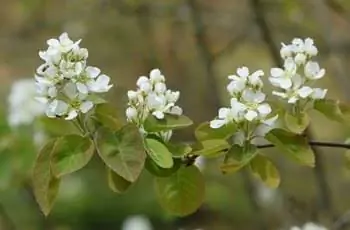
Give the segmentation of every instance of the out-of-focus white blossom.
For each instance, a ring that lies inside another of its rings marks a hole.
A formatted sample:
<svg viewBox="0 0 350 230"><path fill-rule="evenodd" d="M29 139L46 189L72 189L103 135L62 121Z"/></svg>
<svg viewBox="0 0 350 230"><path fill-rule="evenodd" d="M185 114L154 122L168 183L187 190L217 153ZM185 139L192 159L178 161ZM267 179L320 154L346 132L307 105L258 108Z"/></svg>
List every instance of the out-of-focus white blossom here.
<svg viewBox="0 0 350 230"><path fill-rule="evenodd" d="M45 106L34 99L36 95L36 90L35 81L31 79L23 79L15 82L12 86L10 94L8 100L9 105L8 122L11 127L16 127L22 125L28 125L32 123L35 118L45 113Z"/></svg>
<svg viewBox="0 0 350 230"><path fill-rule="evenodd" d="M261 70L250 73L248 67L242 67L237 69L237 74L227 77L232 81L227 85L227 90L231 97L230 107L219 108L218 117L210 122L210 127L216 129L233 122L238 124L238 126L242 128L236 133L236 142L239 144L243 143L246 138L247 131L254 136L264 136L266 132L270 130L278 116L271 117L272 108L269 104L265 102L267 96L262 92L263 84L261 78L265 73ZM251 123L250 128L252 130L247 130L241 125L245 123Z"/></svg>
<svg viewBox="0 0 350 230"><path fill-rule="evenodd" d="M127 94L129 100L128 107L126 110L126 116L128 121L134 123L141 129L143 129L143 124L147 117L151 115L158 119L164 119L165 114L182 115L182 108L176 105L180 95L179 91L172 91L169 89L167 89L164 76L159 69L154 69L150 72L149 77L143 76L139 77L136 84L138 88L134 91L130 90ZM168 140L171 136L171 132L161 133L163 140Z"/></svg>
<svg viewBox="0 0 350 230"><path fill-rule="evenodd" d="M46 51L40 51L39 56L45 63L41 65L37 68L37 73L35 77L37 86L37 100L45 104L47 117L63 117L68 120L74 119L80 113L86 113L92 109L95 104L87 99L89 95L108 92L112 86L109 77L101 73L98 67L87 66L88 50L79 46L81 40L74 42L69 38L67 33L62 33L58 39L50 39L47 41L48 47Z"/></svg>
<svg viewBox="0 0 350 230"><path fill-rule="evenodd" d="M136 216L131 216L129 217L123 222L121 230L152 230L153 228L151 223L147 217L140 215L134 215Z"/></svg>
<svg viewBox="0 0 350 230"><path fill-rule="evenodd" d="M273 94L287 100L287 102L293 104L300 100L306 100L323 99L326 95L328 89L313 88L309 85L313 84L315 80L321 79L325 74L325 69L321 69L318 63L312 60L312 57L316 56L318 52L313 40L310 38L303 40L298 38L294 38L292 43L287 45L282 43L282 46L280 52L282 59L284 59L284 64L283 68L271 68L269 81L274 86L281 89L281 91L273 91Z"/></svg>
<svg viewBox="0 0 350 230"><path fill-rule="evenodd" d="M305 226L299 227L293 226L295 227L290 228L290 230L327 230L327 228L320 225L315 224L315 223L310 222L305 224L303 225Z"/></svg>

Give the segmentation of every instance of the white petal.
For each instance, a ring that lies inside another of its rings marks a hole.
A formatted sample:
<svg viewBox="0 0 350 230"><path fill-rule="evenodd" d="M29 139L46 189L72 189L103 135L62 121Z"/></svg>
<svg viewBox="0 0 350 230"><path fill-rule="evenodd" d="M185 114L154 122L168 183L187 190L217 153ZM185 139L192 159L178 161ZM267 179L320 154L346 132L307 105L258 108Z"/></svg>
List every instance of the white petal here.
<svg viewBox="0 0 350 230"><path fill-rule="evenodd" d="M137 112L136 108L132 107L128 107L126 110L126 115L128 119L128 120L132 120L137 117Z"/></svg>
<svg viewBox="0 0 350 230"><path fill-rule="evenodd" d="M255 119L258 115L256 111L252 110L249 110L245 115L244 117L249 121L251 121Z"/></svg>
<svg viewBox="0 0 350 230"><path fill-rule="evenodd" d="M155 83L156 82L164 82L165 80L164 76L162 75L160 70L158 69L153 69L152 71L151 69L150 76L150 80Z"/></svg>
<svg viewBox="0 0 350 230"><path fill-rule="evenodd" d="M264 104L259 105L257 109L259 113L263 115L264 116L265 116L271 113L272 110L271 109L270 105L266 103Z"/></svg>
<svg viewBox="0 0 350 230"><path fill-rule="evenodd" d="M292 84L292 82L290 78L280 78L279 81L280 87L284 89L288 89L291 88Z"/></svg>
<svg viewBox="0 0 350 230"><path fill-rule="evenodd" d="M284 74L284 70L280 68L271 68L270 73L272 77L282 77Z"/></svg>
<svg viewBox="0 0 350 230"><path fill-rule="evenodd" d="M68 114L68 116L64 119L67 120L71 120L75 119L78 115L78 114L76 110L71 110Z"/></svg>
<svg viewBox="0 0 350 230"><path fill-rule="evenodd" d="M158 119L163 119L164 117L164 113L161 111L155 111L151 114L153 115Z"/></svg>
<svg viewBox="0 0 350 230"><path fill-rule="evenodd" d="M220 108L218 113L218 117L221 119L225 119L227 118L229 113L230 113L230 109L226 108Z"/></svg>
<svg viewBox="0 0 350 230"><path fill-rule="evenodd" d="M225 120L212 120L210 123L210 127L214 129L220 128L221 127L226 124Z"/></svg>
<svg viewBox="0 0 350 230"><path fill-rule="evenodd" d="M170 111L170 114L178 115L182 115L183 111L181 107L177 106L173 106Z"/></svg>
<svg viewBox="0 0 350 230"><path fill-rule="evenodd" d="M150 81L146 76L141 76L137 81L137 83L136 83L138 87L142 87L140 86L146 83L148 83L149 85Z"/></svg>
<svg viewBox="0 0 350 230"><path fill-rule="evenodd" d="M313 88L313 94L310 96L314 99L321 99L325 98L326 94L328 90L326 89L315 88L314 90Z"/></svg>
<svg viewBox="0 0 350 230"><path fill-rule="evenodd" d="M89 78L95 78L101 73L100 69L96 67L88 66L86 69L87 74Z"/></svg>
<svg viewBox="0 0 350 230"><path fill-rule="evenodd" d="M64 91L65 95L69 97L70 99L74 99L77 95L77 89L75 84L71 83L67 83L65 87L64 86Z"/></svg>
<svg viewBox="0 0 350 230"><path fill-rule="evenodd" d="M306 86L303 87L297 91L299 96L302 98L306 98L307 97L313 93L313 91L310 87Z"/></svg>
<svg viewBox="0 0 350 230"><path fill-rule="evenodd" d="M295 96L294 96L290 98L289 97L288 103L293 104L297 102L298 100L299 99Z"/></svg>
<svg viewBox="0 0 350 230"><path fill-rule="evenodd" d="M85 114L86 113L92 109L94 105L93 102L89 101L87 101L83 102L80 106L80 111Z"/></svg>
<svg viewBox="0 0 350 230"><path fill-rule="evenodd" d="M231 105L232 110L235 111L237 112L235 113L241 112L245 110L246 110L246 106L243 103L239 102L238 101L236 98L232 98L230 103Z"/></svg>
<svg viewBox="0 0 350 230"><path fill-rule="evenodd" d="M247 67L243 66L244 67L241 67L237 69L237 74L241 77L248 77L249 73L249 69Z"/></svg>
<svg viewBox="0 0 350 230"><path fill-rule="evenodd" d="M166 90L166 85L164 83L160 82L159 82L155 84L155 90L154 88L155 92L160 93L164 93Z"/></svg>
<svg viewBox="0 0 350 230"><path fill-rule="evenodd" d="M273 91L272 94L283 98L287 98L289 96L285 93L276 91Z"/></svg>
<svg viewBox="0 0 350 230"><path fill-rule="evenodd" d="M82 83L78 82L76 85L79 92L83 94L88 94L88 89L86 85Z"/></svg>

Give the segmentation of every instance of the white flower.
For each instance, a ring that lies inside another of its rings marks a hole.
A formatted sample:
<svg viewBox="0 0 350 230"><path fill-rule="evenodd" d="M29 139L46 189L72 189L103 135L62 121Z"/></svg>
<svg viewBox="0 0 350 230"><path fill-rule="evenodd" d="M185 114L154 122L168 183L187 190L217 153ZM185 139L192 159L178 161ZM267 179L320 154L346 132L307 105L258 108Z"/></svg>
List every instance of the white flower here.
<svg viewBox="0 0 350 230"><path fill-rule="evenodd" d="M178 101L180 94L178 91L172 91L166 87L165 78L162 74L159 69L155 69L150 72L149 78L145 76L139 77L136 83L138 87L136 91L129 90L127 93L129 101L128 106L125 113L128 121L136 124L139 128L140 131L144 136L147 132L143 129L143 124L147 117L151 115L158 119L164 119L166 114L178 115L182 115L183 111L176 103ZM164 141L168 141L172 136L172 132L162 132L156 134L164 140Z"/></svg>
<svg viewBox="0 0 350 230"><path fill-rule="evenodd" d="M314 44L314 43L313 39L309 38L306 38L304 43L304 47L306 54L307 54L311 56L316 56L318 54L318 50Z"/></svg>
<svg viewBox="0 0 350 230"><path fill-rule="evenodd" d="M36 117L43 115L45 111L45 105L35 100L36 92L36 87L35 82L31 79L23 79L17 81L12 85L9 97L8 98L9 109L8 118L9 125L12 127L16 127L20 125L28 125L32 123ZM50 93L53 94L53 92Z"/></svg>
<svg viewBox="0 0 350 230"><path fill-rule="evenodd" d="M313 92L311 96L314 99L324 99L328 90L326 89L315 88L314 87Z"/></svg>
<svg viewBox="0 0 350 230"><path fill-rule="evenodd" d="M284 68L272 68L270 72L272 76L268 79L272 85L281 89L281 91L272 91L273 94L282 98L293 104L302 99L308 100L312 100L324 98L327 92L327 90L316 88L312 88L306 84L311 83L325 76L325 70L320 68L319 64L316 62L311 60L312 57L317 55L318 51L311 38L307 38L304 40L298 38L293 39L291 44L286 45L282 43L281 56L284 60Z"/></svg>
<svg viewBox="0 0 350 230"><path fill-rule="evenodd" d="M262 91L263 83L260 77L264 75L262 69L249 74L249 69L246 67L237 68L237 75L232 75L228 77L231 81L228 85L227 88L231 96L230 107L228 108L224 107L219 109L217 117L210 122L210 127L214 129L218 129L230 123L236 123L238 128L237 132L234 135L234 143L242 145L247 141L251 141L256 137L263 137L273 126L278 117L278 116L271 117L272 110L270 105L265 102L266 96ZM283 78L286 74L284 70L280 69L273 70L274 78ZM293 84L293 80L288 74L288 78L290 81L290 88ZM289 64L285 66L291 68Z"/></svg>
<svg viewBox="0 0 350 230"><path fill-rule="evenodd" d="M89 84L89 88L91 92L98 93L104 93L109 91L109 90L114 86L109 84L110 80L110 78L106 75L103 74L99 76L94 82Z"/></svg>
<svg viewBox="0 0 350 230"><path fill-rule="evenodd" d="M307 59L306 55L302 53L298 53L295 57L294 59L296 64L299 65L301 65L305 63Z"/></svg>
<svg viewBox="0 0 350 230"><path fill-rule="evenodd" d="M136 109L132 107L128 107L126 111L126 115L127 119L131 121L137 117L137 111Z"/></svg>
<svg viewBox="0 0 350 230"><path fill-rule="evenodd" d="M282 47L280 51L280 54L283 59L284 59L291 56L292 54L292 49L290 45L286 45L283 43L282 42Z"/></svg>
<svg viewBox="0 0 350 230"><path fill-rule="evenodd" d="M305 65L304 72L306 77L311 80L314 80L322 78L325 74L325 69L320 69L320 67L318 63L316 62L310 61Z"/></svg>
<svg viewBox="0 0 350 230"><path fill-rule="evenodd" d="M37 68L37 75L35 76L37 88L37 99L47 105L46 114L50 117L64 117L69 120L73 119L81 113L86 113L92 109L95 104L91 101L87 100L88 96L100 93L108 92L113 86L109 84L110 78L101 72L99 68L87 65L88 51L87 49L79 47L81 40L75 42L70 39L67 33L62 33L58 39L50 39L46 42L49 46L46 51L40 51L39 56L46 62Z"/></svg>
<svg viewBox="0 0 350 230"><path fill-rule="evenodd" d="M218 119L216 119L210 122L210 127L215 129L218 128L219 128L235 120L236 116L236 112L231 108L220 108L219 111L218 115Z"/></svg>
<svg viewBox="0 0 350 230"><path fill-rule="evenodd" d="M162 75L160 70L158 69L153 69L152 71L151 69L150 75L150 79L152 83L163 82L165 81L165 77Z"/></svg>

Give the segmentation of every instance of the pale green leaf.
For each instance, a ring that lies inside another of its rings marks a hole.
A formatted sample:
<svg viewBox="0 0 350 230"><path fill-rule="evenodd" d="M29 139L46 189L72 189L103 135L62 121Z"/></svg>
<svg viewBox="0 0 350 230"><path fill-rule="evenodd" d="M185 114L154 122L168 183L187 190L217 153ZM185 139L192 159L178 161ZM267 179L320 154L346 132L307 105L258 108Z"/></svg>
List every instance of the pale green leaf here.
<svg viewBox="0 0 350 230"><path fill-rule="evenodd" d="M55 150L52 156L52 168L53 172L56 177L61 177L67 174L69 174L79 170L85 166L89 162L93 155L94 151L94 146L92 142L88 137L84 137L77 135L69 135L59 138L57 141Z"/></svg>
<svg viewBox="0 0 350 230"><path fill-rule="evenodd" d="M232 123L230 123L226 125L216 129L211 128L210 126L210 122L205 122L201 124L200 124L195 131L195 135L197 139L197 140L202 141L213 139L223 139L225 140L229 138L235 133L237 129L236 124Z"/></svg>
<svg viewBox="0 0 350 230"><path fill-rule="evenodd" d="M337 101L329 99L323 99L321 100L316 100L314 104L314 108L323 114L330 119L333 120L340 122L343 124L348 125L350 124L350 106L347 104Z"/></svg>
<svg viewBox="0 0 350 230"><path fill-rule="evenodd" d="M146 154L143 145L143 141L141 136L137 127L131 124L128 124L121 128L119 131L115 132L105 128L100 129L97 136L98 150L99 155L109 168L110 168L116 173L127 181L134 182L137 180L143 169L146 157Z"/></svg>
<svg viewBox="0 0 350 230"><path fill-rule="evenodd" d="M105 103L104 104L100 104L96 106L95 111L95 117L103 126L108 128L112 130L117 130L121 128L122 127L122 123L120 120L116 109L109 104Z"/></svg>
<svg viewBox="0 0 350 230"><path fill-rule="evenodd" d="M230 146L226 140L218 139L214 140L206 140L196 144L194 147L193 154L197 155L201 155L207 157L215 157L221 154L226 151L230 148Z"/></svg>
<svg viewBox="0 0 350 230"><path fill-rule="evenodd" d="M282 129L273 129L264 137L273 144L283 153L289 156L301 164L307 166L314 167L315 163L315 158L314 154L307 141L303 136L292 133Z"/></svg>
<svg viewBox="0 0 350 230"><path fill-rule="evenodd" d="M180 159L174 159L174 163L172 167L170 168L163 168L158 166L152 159L148 157L146 160L145 167L149 173L150 172L153 175L159 177L168 177L175 173L180 167L182 164L182 160Z"/></svg>
<svg viewBox="0 0 350 230"><path fill-rule="evenodd" d="M195 212L201 205L203 201L205 193L205 184L204 179L201 173L197 167L193 166L185 167L183 166L175 173L170 176L171 177L157 178L155 180L155 185L158 197L162 206L171 213L175 215L182 216L188 215Z"/></svg>
<svg viewBox="0 0 350 230"><path fill-rule="evenodd" d="M225 156L224 162L223 163L220 167L222 172L225 173L232 173L236 172L248 164L257 154L257 150L255 146L253 145L249 145L245 147L244 147L237 145L233 145Z"/></svg>
<svg viewBox="0 0 350 230"><path fill-rule="evenodd" d="M192 152L192 149L190 145L189 144L181 143L174 144L169 142L170 143L166 143L166 145L169 150L174 158L180 158Z"/></svg>
<svg viewBox="0 0 350 230"><path fill-rule="evenodd" d="M79 129L75 126L74 125L72 121L68 121L63 119L56 118L42 117L38 119L40 120L39 121L40 125L43 126L44 130L49 134L60 136L64 135L73 134L79 134L81 133Z"/></svg>
<svg viewBox="0 0 350 230"><path fill-rule="evenodd" d="M284 120L287 128L294 133L300 134L304 132L307 127L308 127L310 122L308 114L304 112L302 112L296 115L296 114L285 113Z"/></svg>
<svg viewBox="0 0 350 230"><path fill-rule="evenodd" d="M171 152L168 149L163 143L156 139L150 138L146 138L145 141L145 146L147 150L147 152L151 159L159 166L163 168L172 168L174 163L173 160Z"/></svg>
<svg viewBox="0 0 350 230"><path fill-rule="evenodd" d="M144 124L144 129L148 132L155 132L166 131L171 130L184 128L192 125L193 124L192 120L187 117L183 115L178 116L178 115L165 114L165 115L164 119L158 119L151 115L147 117L147 118Z"/></svg>
<svg viewBox="0 0 350 230"><path fill-rule="evenodd" d="M280 177L278 169L275 166L267 157L258 154L258 155L253 158L250 163L250 168L253 174L268 186L272 188L276 188L279 186L280 182Z"/></svg>
<svg viewBox="0 0 350 230"><path fill-rule="evenodd" d="M111 190L116 193L118 193L120 194L125 192L132 184L132 183L126 180L122 177L117 174L109 168L107 168L107 175L108 185Z"/></svg>
<svg viewBox="0 0 350 230"><path fill-rule="evenodd" d="M47 142L47 143L42 149L38 155L34 165L32 177L33 185L34 196L40 207L40 208L46 217L51 210L56 199L59 187L60 179L56 178L52 173L51 166L51 157L53 152L54 152L57 139L55 139Z"/></svg>

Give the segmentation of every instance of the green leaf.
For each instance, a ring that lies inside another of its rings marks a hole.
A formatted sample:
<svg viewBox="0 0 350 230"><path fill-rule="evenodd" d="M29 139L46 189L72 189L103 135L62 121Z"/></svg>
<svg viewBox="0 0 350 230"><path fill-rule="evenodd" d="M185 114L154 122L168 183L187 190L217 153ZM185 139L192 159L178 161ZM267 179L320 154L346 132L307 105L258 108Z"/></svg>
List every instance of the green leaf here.
<svg viewBox="0 0 350 230"><path fill-rule="evenodd" d="M44 127L45 131L51 134L59 136L70 134L80 134L80 131L74 125L72 121L68 121L63 119L56 118L42 117L40 118L39 119L39 123Z"/></svg>
<svg viewBox="0 0 350 230"><path fill-rule="evenodd" d="M116 193L118 193L120 194L125 192L132 184L132 183L126 180L122 177L112 171L111 169L107 168L107 173L108 185L111 190Z"/></svg>
<svg viewBox="0 0 350 230"><path fill-rule="evenodd" d="M337 101L329 99L324 99L320 100L316 100L314 104L314 108L323 114L330 119L333 120L343 123L347 124L350 123L350 106L344 103Z"/></svg>
<svg viewBox="0 0 350 230"><path fill-rule="evenodd" d="M94 146L92 142L88 137L84 137L77 135L68 135L62 137L58 139L56 145L55 150L52 156L52 168L53 172L56 177L61 177L67 174L69 174L79 170L85 166L89 162L93 155L94 151Z"/></svg>
<svg viewBox="0 0 350 230"><path fill-rule="evenodd" d="M95 116L99 122L101 122L103 126L107 127L112 130L117 130L121 128L122 126L122 122L119 120L117 110L109 104L105 103L106 104L100 104L96 106L95 112Z"/></svg>
<svg viewBox="0 0 350 230"><path fill-rule="evenodd" d="M138 178L141 173L145 163L146 155L143 147L143 143L142 138L137 127L131 124L123 126L118 132L114 132L106 128L102 128L98 131L97 140L98 149L98 153L102 159L106 164L111 169L126 180L130 182L135 182Z"/></svg>
<svg viewBox="0 0 350 230"><path fill-rule="evenodd" d="M201 173L196 166L190 166L188 167L182 167L175 173L169 177L159 178L155 178L155 186L157 194L161 204L164 208L170 212L175 215L182 216L188 215L195 212L201 205L203 201L205 192L205 186L204 179Z"/></svg>
<svg viewBox="0 0 350 230"><path fill-rule="evenodd" d="M176 158L180 158L192 152L192 149L190 145L189 144L181 143L175 144L168 142L166 145L168 149L172 154L172 156Z"/></svg>
<svg viewBox="0 0 350 230"><path fill-rule="evenodd" d="M264 138L273 144L282 152L286 154L295 160L303 165L314 167L315 163L315 158L314 154L307 141L304 137L287 131L282 129L272 129Z"/></svg>
<svg viewBox="0 0 350 230"><path fill-rule="evenodd" d="M304 132L307 127L308 127L310 122L309 117L307 113L303 112L297 115L288 113L286 112L284 116L285 123L287 128L291 131L295 133L300 134Z"/></svg>
<svg viewBox="0 0 350 230"><path fill-rule="evenodd" d="M237 129L236 124L232 123L229 124L221 127L221 128L214 129L210 127L210 122L205 122L201 124L200 124L195 131L195 135L197 139L197 140L202 141L213 139L222 139L226 140L232 136L236 131Z"/></svg>
<svg viewBox="0 0 350 230"><path fill-rule="evenodd" d="M174 162L173 166L170 168L162 168L157 165L152 159L148 158L146 160L145 167L147 170L149 172L155 176L160 177L168 177L175 173L180 167L182 163L181 159L175 159Z"/></svg>
<svg viewBox="0 0 350 230"><path fill-rule="evenodd" d="M249 145L244 148L244 147L234 144L230 149L226 155L223 163L220 168L223 173L232 173L236 172L248 164L257 154L257 148L253 145Z"/></svg>
<svg viewBox="0 0 350 230"><path fill-rule="evenodd" d="M226 140L216 139L218 140L206 140L196 144L194 147L194 149L193 154L200 155L207 157L215 157L224 152L222 151L227 151L230 147L230 146Z"/></svg>
<svg viewBox="0 0 350 230"><path fill-rule="evenodd" d="M250 168L254 176L258 178L268 186L272 188L276 188L279 186L280 182L280 177L278 169L275 166L267 157L258 154L258 155L253 158L250 163Z"/></svg>
<svg viewBox="0 0 350 230"><path fill-rule="evenodd" d="M56 143L56 139L49 141L42 149L37 157L34 165L32 177L33 183L33 189L35 198L39 205L43 213L47 216L51 210L53 206L55 199L56 199L59 188L60 179L56 178L52 173L51 166L51 158L53 151L54 153Z"/></svg>
<svg viewBox="0 0 350 230"><path fill-rule="evenodd" d="M147 150L147 152L151 159L159 166L163 168L172 168L174 163L173 160L172 155L169 151L168 149L163 143L156 139L150 138L146 138L145 141L145 146Z"/></svg>
<svg viewBox="0 0 350 230"><path fill-rule="evenodd" d="M147 117L147 118L144 124L144 129L148 132L155 132L166 131L171 130L184 128L189 126L193 124L192 120L187 117L183 115L178 116L178 115L165 114L165 115L164 119L158 119L151 115Z"/></svg>

